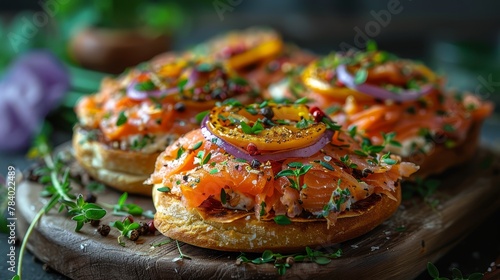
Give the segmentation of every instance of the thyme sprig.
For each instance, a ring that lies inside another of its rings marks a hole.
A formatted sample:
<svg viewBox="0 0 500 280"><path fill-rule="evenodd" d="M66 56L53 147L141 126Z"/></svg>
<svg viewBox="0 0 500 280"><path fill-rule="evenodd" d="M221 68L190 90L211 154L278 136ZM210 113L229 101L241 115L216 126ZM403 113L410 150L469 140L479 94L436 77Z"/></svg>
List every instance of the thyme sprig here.
<svg viewBox="0 0 500 280"><path fill-rule="evenodd" d="M117 239L119 245L125 247L125 242L122 241L122 237L126 237L130 239L131 239L131 237L132 231L137 229L141 226L136 222L132 222L130 219L126 218L122 221L115 221L110 223L110 227L111 226L115 228L120 232L120 234Z"/></svg>
<svg viewBox="0 0 500 280"><path fill-rule="evenodd" d="M306 246L306 254L299 254L283 255L278 253L274 253L270 250L264 251L261 256L254 259L250 259L243 253L240 254L236 260L237 264L246 263L261 264L270 263L274 263L274 265L277 269L279 275L284 275L287 269L291 267L295 262L314 262L320 265L325 265L331 262L332 259L339 258L342 254L341 249L337 249L334 253L326 253L318 250L314 250Z"/></svg>
<svg viewBox="0 0 500 280"><path fill-rule="evenodd" d="M27 155L33 158L38 158L44 161L45 167L39 169L34 173L40 176L39 182L45 186L41 194L46 197L50 197L49 202L44 205L35 216L27 230L22 242L19 255L19 260L17 272L13 279L22 279L22 263L26 249L27 243L35 227L41 219L43 215L59 204L59 212L67 209L68 213L77 224L75 230L78 231L82 228L84 224L93 220L98 220L106 215L106 210L95 204L85 202L81 193L77 196L71 193L70 177L69 168L65 167L61 159L52 157L50 148L45 134L41 134L36 138L33 146Z"/></svg>
<svg viewBox="0 0 500 280"><path fill-rule="evenodd" d="M276 174L275 178L283 177L287 177L291 185L291 187L297 190L300 190L308 187L306 184L300 185L300 177L306 174L313 166L309 164L304 165L303 163L299 162L291 162L287 165L292 169L286 169L282 170Z"/></svg>

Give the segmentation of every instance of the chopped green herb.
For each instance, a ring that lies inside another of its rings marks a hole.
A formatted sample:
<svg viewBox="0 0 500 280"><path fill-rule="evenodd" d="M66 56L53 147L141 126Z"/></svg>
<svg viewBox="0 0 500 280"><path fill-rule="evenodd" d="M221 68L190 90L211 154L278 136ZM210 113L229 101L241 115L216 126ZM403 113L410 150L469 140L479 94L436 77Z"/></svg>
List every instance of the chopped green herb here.
<svg viewBox="0 0 500 280"><path fill-rule="evenodd" d="M220 195L220 200L223 205L227 203L227 195L224 189L225 188L221 188Z"/></svg>
<svg viewBox="0 0 500 280"><path fill-rule="evenodd" d="M252 127L249 126L246 122L242 121L240 123L242 129L244 133L249 134L258 134L264 130L264 127L260 119L256 121Z"/></svg>
<svg viewBox="0 0 500 280"><path fill-rule="evenodd" d="M294 104L306 104L310 102L311 101L310 99L306 97L301 97L303 98L300 98L295 101L294 100Z"/></svg>
<svg viewBox="0 0 500 280"><path fill-rule="evenodd" d="M135 89L139 91L150 91L156 88L155 84L150 80L146 80L148 81L138 82L134 87Z"/></svg>
<svg viewBox="0 0 500 280"><path fill-rule="evenodd" d="M309 120L305 118L302 119L298 122L296 124L296 128L303 129L307 128L308 127L315 122L313 121L315 120Z"/></svg>
<svg viewBox="0 0 500 280"><path fill-rule="evenodd" d="M341 157L340 158L341 162L345 164L346 166L350 168L355 169L358 167L357 164L353 163L352 162L350 159L348 154L345 155Z"/></svg>
<svg viewBox="0 0 500 280"><path fill-rule="evenodd" d="M357 133L357 126L351 126L348 130L348 132L352 139L353 138L354 138Z"/></svg>
<svg viewBox="0 0 500 280"><path fill-rule="evenodd" d="M176 159L179 159L185 151L185 150L181 145L177 151Z"/></svg>
<svg viewBox="0 0 500 280"><path fill-rule="evenodd" d="M200 148L203 143L203 141L200 141L196 143L195 144L192 149L194 151Z"/></svg>
<svg viewBox="0 0 500 280"><path fill-rule="evenodd" d="M163 187L161 187L157 189L157 191L164 192L170 192L171 190L169 187L165 186Z"/></svg>
<svg viewBox="0 0 500 280"><path fill-rule="evenodd" d="M188 81L187 79L183 79L179 81L177 85L177 87L179 90L179 92L183 92L186 85Z"/></svg>
<svg viewBox="0 0 500 280"><path fill-rule="evenodd" d="M341 110L341 107L338 105L334 105L332 106L331 106L327 108L326 108L324 112L328 115L331 115L336 113Z"/></svg>
<svg viewBox="0 0 500 280"><path fill-rule="evenodd" d="M116 126L120 126L126 123L128 119L126 115L125 116L125 111L121 111L119 114L118 118L116 122Z"/></svg>
<svg viewBox="0 0 500 280"><path fill-rule="evenodd" d="M366 69L364 68L360 68L356 73L354 77L354 80L355 84L360 85L358 84L363 84L366 80L368 76L368 73Z"/></svg>
<svg viewBox="0 0 500 280"><path fill-rule="evenodd" d="M204 111L199 113L195 116L196 123L201 124L202 120L209 114L209 110L206 110L208 111Z"/></svg>
<svg viewBox="0 0 500 280"><path fill-rule="evenodd" d="M211 169L209 173L213 175L213 174L217 174L219 171L220 170L216 168L212 168L214 169Z"/></svg>
<svg viewBox="0 0 500 280"><path fill-rule="evenodd" d="M261 217L265 215L266 214L265 207L266 209L266 204L263 200L260 205L260 213L259 213Z"/></svg>
<svg viewBox="0 0 500 280"><path fill-rule="evenodd" d="M276 224L281 225L287 225L291 224L291 221L287 216L283 215L278 215L272 220L274 220Z"/></svg>
<svg viewBox="0 0 500 280"><path fill-rule="evenodd" d="M334 167L330 164L327 162L319 160L321 161L319 161L320 165L321 165L325 168L331 171L334 171Z"/></svg>

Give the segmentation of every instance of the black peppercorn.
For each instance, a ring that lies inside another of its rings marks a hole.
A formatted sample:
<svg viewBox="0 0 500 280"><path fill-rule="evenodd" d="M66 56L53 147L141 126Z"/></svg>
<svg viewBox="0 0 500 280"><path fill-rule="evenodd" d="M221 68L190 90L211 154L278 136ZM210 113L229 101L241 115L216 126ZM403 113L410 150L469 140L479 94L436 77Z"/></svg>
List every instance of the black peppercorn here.
<svg viewBox="0 0 500 280"><path fill-rule="evenodd" d="M251 162L251 167L255 169L259 167L261 165L260 161L259 161L255 159L254 158Z"/></svg>
<svg viewBox="0 0 500 280"><path fill-rule="evenodd" d="M103 224L104 225L100 225L97 230L102 236L107 236L109 234L110 230L110 226Z"/></svg>
<svg viewBox="0 0 500 280"><path fill-rule="evenodd" d="M91 220L90 222L91 226L96 227L100 225L100 220Z"/></svg>
<svg viewBox="0 0 500 280"><path fill-rule="evenodd" d="M181 102L177 102L174 106L174 110L178 112L184 112L186 108L185 104Z"/></svg>
<svg viewBox="0 0 500 280"><path fill-rule="evenodd" d="M261 114L265 117L270 120L274 117L274 113L271 107L267 107L267 106L263 108L260 111Z"/></svg>
<svg viewBox="0 0 500 280"><path fill-rule="evenodd" d="M141 236L142 235L147 235L149 232L149 227L147 223L142 222L140 223L141 225L138 229L138 230Z"/></svg>
<svg viewBox="0 0 500 280"><path fill-rule="evenodd" d="M135 241L139 238L140 234L138 230L134 230L130 231L128 235L129 235L128 238L133 241Z"/></svg>
<svg viewBox="0 0 500 280"><path fill-rule="evenodd" d="M97 197L91 193L89 193L86 195L85 202L90 203L95 203L97 201Z"/></svg>

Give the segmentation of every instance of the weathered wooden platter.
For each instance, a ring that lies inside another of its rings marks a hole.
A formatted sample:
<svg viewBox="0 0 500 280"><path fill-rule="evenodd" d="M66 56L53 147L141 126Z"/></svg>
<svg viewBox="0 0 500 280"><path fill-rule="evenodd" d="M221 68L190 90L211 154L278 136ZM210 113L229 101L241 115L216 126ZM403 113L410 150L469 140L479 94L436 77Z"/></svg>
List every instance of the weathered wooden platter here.
<svg viewBox="0 0 500 280"><path fill-rule="evenodd" d="M366 235L330 248L313 248L325 251L342 249L343 255L326 265L311 263L295 263L282 278L289 279L412 279L425 270L427 261L434 262L443 255L490 215L500 207L500 159L498 154L484 148L479 150L473 160L438 177L443 182L433 197L440 201L435 209L418 197L405 201L393 217ZM239 254L204 249L180 243L182 252L192 258L178 260L179 254L175 241L155 248L149 245L167 240L163 235L142 236L138 243L126 240L126 247L117 244L118 231L112 229L108 237L102 237L91 225L85 225L80 232L74 232L75 223L63 214L53 210L45 215L35 229L28 243L29 250L50 267L73 279L273 279L280 277L272 264L235 264ZM25 181L18 187L19 231L23 234L45 200L38 195L43 188L36 183ZM116 203L121 193L111 190L98 194L98 202ZM145 210L154 210L151 200L144 197L130 196L128 201L141 205ZM119 218L109 214L101 221L106 224ZM259 254L246 254L250 258L256 258ZM139 218L135 221L147 221Z"/></svg>

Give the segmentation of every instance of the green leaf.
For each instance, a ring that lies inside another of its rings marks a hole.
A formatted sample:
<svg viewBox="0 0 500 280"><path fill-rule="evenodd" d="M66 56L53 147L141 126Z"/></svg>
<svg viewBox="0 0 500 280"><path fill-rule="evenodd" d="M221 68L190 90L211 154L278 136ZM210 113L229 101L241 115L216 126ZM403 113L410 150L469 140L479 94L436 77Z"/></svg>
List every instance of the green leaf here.
<svg viewBox="0 0 500 280"><path fill-rule="evenodd" d="M367 70L364 68L360 68L356 73L354 77L354 81L356 85L362 84L366 81L368 74Z"/></svg>
<svg viewBox="0 0 500 280"><path fill-rule="evenodd" d="M150 80L146 80L148 81L138 82L134 87L135 89L139 91L150 91L156 88L155 84Z"/></svg>
<svg viewBox="0 0 500 280"><path fill-rule="evenodd" d="M452 273L453 279L463 279L463 277L462 273L459 269L455 268L452 268Z"/></svg>
<svg viewBox="0 0 500 280"><path fill-rule="evenodd" d="M295 176L295 174L293 170L287 169L283 169L285 170L282 170L276 174L276 178L287 176Z"/></svg>
<svg viewBox="0 0 500 280"><path fill-rule="evenodd" d="M334 171L335 170L333 166L327 162L323 161L320 160L320 165L327 169L331 171Z"/></svg>
<svg viewBox="0 0 500 280"><path fill-rule="evenodd" d="M383 162L389 165L393 165L397 163L397 160L395 160L390 158L386 158L382 160L384 161Z"/></svg>
<svg viewBox="0 0 500 280"><path fill-rule="evenodd" d="M226 204L227 202L227 195L224 189L222 188L221 187L220 195L220 199L222 204Z"/></svg>
<svg viewBox="0 0 500 280"><path fill-rule="evenodd" d="M140 226L138 223L134 222L135 223L131 223L128 227L128 230L133 230L139 228Z"/></svg>
<svg viewBox="0 0 500 280"><path fill-rule="evenodd" d="M177 85L177 87L179 90L179 92L183 92L184 90L184 88L188 81L188 79L183 79L179 81Z"/></svg>
<svg viewBox="0 0 500 280"><path fill-rule="evenodd" d="M10 279L13 280L21 280L19 275L15 274L17 275L15 275Z"/></svg>
<svg viewBox="0 0 500 280"><path fill-rule="evenodd" d="M241 127L243 132L246 134L253 134L252 128L245 122L240 122Z"/></svg>
<svg viewBox="0 0 500 280"><path fill-rule="evenodd" d="M132 215L135 216L141 215L143 211L142 207L139 206L135 204L128 204L125 206L129 209L128 210L127 212Z"/></svg>
<svg viewBox="0 0 500 280"><path fill-rule="evenodd" d="M80 231L84 224L84 222L82 221L77 221L77 225L75 229L75 233L76 232Z"/></svg>
<svg viewBox="0 0 500 280"><path fill-rule="evenodd" d="M283 215L279 215L275 217L274 217L273 221L274 220L276 224L281 225L287 225L291 224L291 221L287 216Z"/></svg>
<svg viewBox="0 0 500 280"><path fill-rule="evenodd" d="M483 279L484 275L484 274L477 272L475 273L473 273L468 276L468 279L471 280L479 280Z"/></svg>
<svg viewBox="0 0 500 280"><path fill-rule="evenodd" d="M186 150L182 147L184 146L180 146L178 150L177 149L176 159L179 159L185 151Z"/></svg>
<svg viewBox="0 0 500 280"><path fill-rule="evenodd" d="M203 143L203 141L200 141L196 143L192 148L193 151L199 149Z"/></svg>
<svg viewBox="0 0 500 280"><path fill-rule="evenodd" d="M163 187L161 187L157 189L157 191L164 192L170 192L171 190L169 187L165 186Z"/></svg>
<svg viewBox="0 0 500 280"><path fill-rule="evenodd" d="M265 250L262 254L262 259L266 262L270 261L271 259L272 261L273 256L273 252L270 250Z"/></svg>
<svg viewBox="0 0 500 280"><path fill-rule="evenodd" d="M73 215L72 220L79 222L77 221L85 221L86 218L85 217L83 214L79 214L79 215L74 216Z"/></svg>
<svg viewBox="0 0 500 280"><path fill-rule="evenodd" d="M125 228L124 227L123 223L119 221L115 221L115 222L110 223L110 226L114 227L121 231Z"/></svg>
<svg viewBox="0 0 500 280"><path fill-rule="evenodd" d="M106 211L103 209L90 209L85 211L85 216L87 219L94 220L99 220L105 216L106 215Z"/></svg>
<svg viewBox="0 0 500 280"><path fill-rule="evenodd" d="M195 117L196 122L197 124L201 124L202 120L209 114L209 110L205 111L198 113Z"/></svg>
<svg viewBox="0 0 500 280"><path fill-rule="evenodd" d="M310 101L307 97L303 97L301 98L300 98L295 101L294 100L294 104L306 104L310 102Z"/></svg>
<svg viewBox="0 0 500 280"><path fill-rule="evenodd" d="M306 174L313 166L310 164L306 165L305 165L301 167L298 173L299 176Z"/></svg>
<svg viewBox="0 0 500 280"><path fill-rule="evenodd" d="M290 168L301 168L303 165L303 163L299 162L291 162L287 164Z"/></svg>
<svg viewBox="0 0 500 280"><path fill-rule="evenodd" d="M314 262L321 265L325 265L331 262L331 259L327 257L319 256L314 258Z"/></svg>
<svg viewBox="0 0 500 280"><path fill-rule="evenodd" d="M438 278L439 276L439 272L436 266L430 262L428 262L427 265L427 270L429 274L432 278Z"/></svg>
<svg viewBox="0 0 500 280"><path fill-rule="evenodd" d="M209 173L209 174L214 175L212 174L217 174L219 171L219 169L215 168L214 168L210 170Z"/></svg>
<svg viewBox="0 0 500 280"><path fill-rule="evenodd" d="M366 51L370 52L372 51L376 51L378 49L377 44L374 40L369 40L366 44Z"/></svg>
<svg viewBox="0 0 500 280"><path fill-rule="evenodd" d="M125 116L125 111L121 111L116 122L116 126L120 126L126 123L128 119L126 115Z"/></svg>

